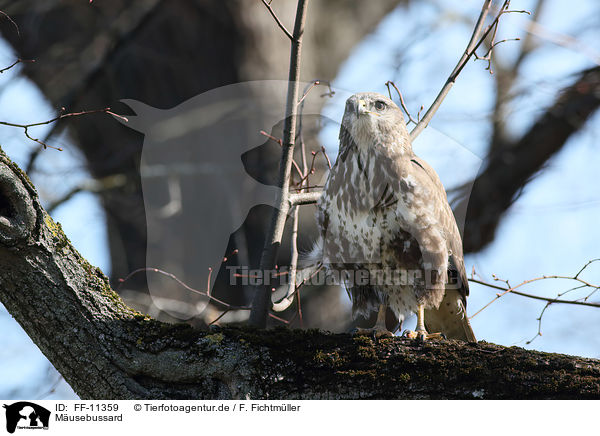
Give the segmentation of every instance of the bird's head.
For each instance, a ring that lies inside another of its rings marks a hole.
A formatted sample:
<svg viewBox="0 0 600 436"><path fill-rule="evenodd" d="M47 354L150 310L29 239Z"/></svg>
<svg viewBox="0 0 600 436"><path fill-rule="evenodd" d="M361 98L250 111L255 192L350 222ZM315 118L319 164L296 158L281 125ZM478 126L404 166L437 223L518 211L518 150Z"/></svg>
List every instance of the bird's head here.
<svg viewBox="0 0 600 436"><path fill-rule="evenodd" d="M379 93L367 92L354 94L347 100L340 135L340 141L344 134L350 134L354 142L360 147L380 146L403 151L410 148L410 141L401 109L389 98Z"/></svg>

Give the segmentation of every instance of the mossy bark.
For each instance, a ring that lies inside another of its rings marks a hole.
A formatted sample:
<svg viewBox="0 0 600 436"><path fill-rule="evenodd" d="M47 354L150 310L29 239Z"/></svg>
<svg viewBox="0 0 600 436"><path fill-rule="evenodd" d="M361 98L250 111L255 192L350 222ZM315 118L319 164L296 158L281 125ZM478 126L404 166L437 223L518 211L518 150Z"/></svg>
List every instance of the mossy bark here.
<svg viewBox="0 0 600 436"><path fill-rule="evenodd" d="M106 277L79 255L61 229L41 207L35 189L25 174L0 151L0 300L82 399L133 399L138 398L209 399L260 398L277 399L440 398L600 398L600 362L596 360L503 347L482 342L475 344L452 341L436 341L420 344L408 339L390 338L374 342L368 338L310 330L227 328L215 331L201 331L184 324L166 324L130 309L110 287Z"/></svg>

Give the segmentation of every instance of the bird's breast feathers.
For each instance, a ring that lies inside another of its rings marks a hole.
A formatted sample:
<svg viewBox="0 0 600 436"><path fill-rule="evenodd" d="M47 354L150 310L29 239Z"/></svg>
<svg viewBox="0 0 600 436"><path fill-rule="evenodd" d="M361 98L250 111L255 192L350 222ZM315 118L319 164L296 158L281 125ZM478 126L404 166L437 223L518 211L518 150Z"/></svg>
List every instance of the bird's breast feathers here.
<svg viewBox="0 0 600 436"><path fill-rule="evenodd" d="M394 160L370 156L360 153L348 153L343 160L339 158L331 172L318 205L319 223L327 249L325 253L333 263L342 260L346 262L358 261L371 263L387 260L380 257L392 246L397 251L399 235L405 235L400 245L411 244L405 237L436 225L438 213L430 187L415 170L423 171L418 167L413 168L409 158L402 158Z"/></svg>

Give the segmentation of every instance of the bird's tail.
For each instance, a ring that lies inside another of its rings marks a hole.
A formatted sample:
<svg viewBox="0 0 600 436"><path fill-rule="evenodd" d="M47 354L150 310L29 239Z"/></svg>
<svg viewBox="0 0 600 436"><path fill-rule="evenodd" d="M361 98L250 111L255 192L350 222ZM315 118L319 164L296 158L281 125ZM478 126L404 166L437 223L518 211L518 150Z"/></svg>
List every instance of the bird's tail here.
<svg viewBox="0 0 600 436"><path fill-rule="evenodd" d="M298 260L298 265L299 269L303 269L310 268L322 264L323 258L323 238L319 237L314 243L312 249L307 252L301 253Z"/></svg>
<svg viewBox="0 0 600 436"><path fill-rule="evenodd" d="M462 296L457 289L447 289L444 297L438 309L429 309L425 311L425 322L427 331L431 333L441 332L445 334L448 339L458 339L470 342L476 342L476 338L469 322Z"/></svg>

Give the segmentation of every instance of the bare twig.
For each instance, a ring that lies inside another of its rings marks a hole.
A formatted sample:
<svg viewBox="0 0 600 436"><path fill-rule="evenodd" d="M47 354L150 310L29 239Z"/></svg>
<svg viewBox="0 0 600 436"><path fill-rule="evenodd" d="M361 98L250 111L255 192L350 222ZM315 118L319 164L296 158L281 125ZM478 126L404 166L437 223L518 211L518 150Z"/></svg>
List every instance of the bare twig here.
<svg viewBox="0 0 600 436"><path fill-rule="evenodd" d="M277 316L272 313L269 312L268 315L270 318L275 319L275 320L287 325L288 323L289 325L290 321L284 319Z"/></svg>
<svg viewBox="0 0 600 436"><path fill-rule="evenodd" d="M321 93L321 97L325 97L326 96L331 97L335 95L335 91L331 88L331 85L329 81L322 80L318 79L314 79L304 92L302 96L298 102L298 105L300 105L311 91L313 88L319 85L324 85L328 87L328 91L326 93L322 94Z"/></svg>
<svg viewBox="0 0 600 436"><path fill-rule="evenodd" d="M294 206L292 220L293 218L291 241L291 256L289 274L287 285L286 295L278 302L273 304L272 309L276 312L280 312L288 308L293 301L296 290L297 264L298 258L297 237L298 233L299 213L299 206Z"/></svg>
<svg viewBox="0 0 600 436"><path fill-rule="evenodd" d="M304 187L300 188L296 187L290 187L290 192L297 192L302 191L309 188L312 189L323 189L325 185L311 185ZM312 204L316 203L320 195L316 196L317 197L312 198L312 201L308 200L301 204Z"/></svg>
<svg viewBox="0 0 600 436"><path fill-rule="evenodd" d="M277 138L269 134L263 130L262 129L259 133L267 137L275 142L281 147L283 148L283 141L281 138ZM292 160L292 164L297 172L300 178L304 177L302 171L293 158Z"/></svg>
<svg viewBox="0 0 600 436"><path fill-rule="evenodd" d="M294 41L294 37L289 31L283 24L276 14L272 7L271 6L270 2L265 1L267 0L262 0L262 2L276 22L279 27L290 40Z"/></svg>
<svg viewBox="0 0 600 436"><path fill-rule="evenodd" d="M296 291L296 292L297 312L299 320L300 328L302 328L304 327L303 322L303 318L301 305L301 301L299 287Z"/></svg>
<svg viewBox="0 0 600 436"><path fill-rule="evenodd" d="M206 297L211 301L219 304L225 307L228 311L235 310L249 310L251 306L235 306L225 302L209 294L209 292L196 289L191 287L185 283L175 275L173 274L157 268L147 267L143 267L135 270L131 272L124 278L119 279L119 284L117 288L118 292L121 288L121 286L135 275L144 272L154 272L169 277L185 289L193 293Z"/></svg>
<svg viewBox="0 0 600 436"><path fill-rule="evenodd" d="M480 56L475 53L474 54L475 59L487 61L488 65L485 69L491 73L489 74L494 74L494 70L492 68L492 54L495 47L500 44L505 42L512 41L520 41L520 38L508 38L498 41L493 40L489 46L487 51L484 55Z"/></svg>
<svg viewBox="0 0 600 436"><path fill-rule="evenodd" d="M388 80L385 84L388 89L388 91L390 98L392 98L390 88L390 84L395 89L398 95L400 100L401 106L407 115L409 119L408 123L413 122L415 125L418 124L418 120L415 120L410 113L407 108L404 101L402 94L394 82Z"/></svg>
<svg viewBox="0 0 600 436"><path fill-rule="evenodd" d="M321 146L321 150L326 160L329 169L330 171L332 167L331 162L326 152L326 150L324 146Z"/></svg>
<svg viewBox="0 0 600 436"><path fill-rule="evenodd" d="M542 328L542 320L543 316L548 308L552 303L551 302L547 302L537 318L536 317L536 321L538 321L538 329L536 335L532 338L526 342L527 345L532 343L537 337L541 337L542 335L541 326Z"/></svg>
<svg viewBox="0 0 600 436"><path fill-rule="evenodd" d="M210 326L215 324L228 313L229 313L231 309L227 308L212 321L207 325Z"/></svg>
<svg viewBox="0 0 600 436"><path fill-rule="evenodd" d="M277 138L275 137L263 130L260 130L259 133L264 136L265 136L270 139L277 143L280 147L283 147L283 142L281 138Z"/></svg>
<svg viewBox="0 0 600 436"><path fill-rule="evenodd" d="M538 326L536 334L525 343L530 344L538 337L542 336L542 321L547 309L553 304L564 304L577 305L600 308L600 303L593 303L587 302L587 299L597 291L600 287L580 278L581 273L590 265L595 262L600 261L600 259L592 259L585 264L574 276L548 275L526 280L515 286L511 286L508 280L499 278L493 275L494 281L505 283L506 287L493 284L482 280L476 279L476 273L474 267L469 282L477 283L495 289L504 291L495 295L496 296L469 318L472 319L493 303L507 294L510 293L537 300L543 301L546 303L536 319ZM538 280L559 279L575 281L581 284L557 294L556 298L543 297L518 291L515 289ZM590 294L581 299L571 300L559 299L567 293L584 288L592 288L593 290Z"/></svg>
<svg viewBox="0 0 600 436"><path fill-rule="evenodd" d="M61 107L61 113L57 116L46 121L27 124L22 124L0 121L0 125L2 125L24 129L24 133L27 138L41 145L44 149L51 148L62 151L62 148L52 146L37 138L32 137L29 133L30 128L49 124L65 118L86 115L96 113L105 113L122 119L127 122L128 121L126 117L113 113L110 108L108 108L78 112L64 113L65 109Z"/></svg>
<svg viewBox="0 0 600 436"><path fill-rule="evenodd" d="M527 29L521 45L519 54L516 59L513 65L513 70L516 72L526 57L531 53L535 46L530 29L534 26L532 23L536 23L543 9L545 4L545 0L537 0L536 4L532 8L532 15L529 21L529 25Z"/></svg>
<svg viewBox="0 0 600 436"><path fill-rule="evenodd" d="M544 301L548 304L552 304L556 303L561 304L577 305L600 308L600 303L589 302L586 300L598 290L600 286L580 278L581 273L591 264L600 260L600 259L593 259L586 263L574 276L554 275L546 275L526 280L515 286L511 286L508 280L501 279L493 275L494 281L502 281L507 286L500 286L482 280L476 279L474 270L469 281L480 284L484 286L503 291L495 296L496 297L485 305L469 318L473 318L500 298L509 293L510 293L537 300ZM527 284L542 280L548 280L551 279L558 279L575 281L581 284L558 294L557 298L543 297L518 291L517 289ZM594 289L591 293L582 299L570 300L561 299L559 298L569 292L584 288Z"/></svg>
<svg viewBox="0 0 600 436"><path fill-rule="evenodd" d="M27 60L21 59L19 58L10 65L4 68L0 69L0 74L5 72L5 71L9 70L17 65L17 64L22 63L33 63L36 61L34 60Z"/></svg>
<svg viewBox="0 0 600 436"><path fill-rule="evenodd" d="M248 305L240 306L232 305L210 295L210 290L204 291L193 288L185 283L175 275L157 268L147 267L145 268L140 268L133 271L124 278L119 279L119 284L116 290L119 291L124 283L135 275L144 272L154 272L169 277L185 289L193 293L204 296L211 302L216 303L224 307L223 311L213 320L208 325L210 326L217 323L221 319L228 313L232 311L240 311L251 310L252 307ZM289 324L291 322L275 315L270 311L267 316L285 324ZM233 250L232 255L238 252L237 250ZM209 274L213 272L209 267ZM228 260L224 257L224 261ZM236 276L240 276L237 273Z"/></svg>
<svg viewBox="0 0 600 436"><path fill-rule="evenodd" d="M274 311L279 312L287 309L292 304L295 295L297 299L297 314L301 327L303 323L303 320L300 299L299 287L296 287L298 255L298 250L297 241L299 221L299 204L293 204L291 201L289 206L293 208L293 218L291 241L290 277L287 283L287 288L285 297L278 302L274 303L272 307ZM309 178L314 173L314 168L317 152L311 151L312 157L310 168L308 166L306 156L306 149L302 134L302 127L304 103L304 99L308 94L316 85L320 84L320 80L314 80L311 84L306 87L299 102L300 109L298 123L299 138L301 146L302 166L302 171L304 175L298 183L299 190L298 194L290 194L290 196L301 194L310 190ZM335 93L331 88L328 82L325 82L329 88L329 92L321 96L331 96ZM322 146L322 150L328 162L329 160Z"/></svg>
<svg viewBox="0 0 600 436"><path fill-rule="evenodd" d="M577 273L574 277L574 279L578 279L582 272L588 268L588 266L596 262L600 261L600 258L596 258L588 261Z"/></svg>
<svg viewBox="0 0 600 436"><path fill-rule="evenodd" d="M493 300L476 313L469 318L472 318L479 313L485 308L487 307L494 301L508 293L510 293L537 300L553 303L559 303L564 304L577 305L600 308L600 303L592 303L584 301L572 300L564 300L556 298L543 297L514 290L517 288L527 283L524 282L512 288L507 289L503 287L494 285L487 282L475 279L469 279L470 282L477 283L492 288L504 291L502 294L500 294ZM528 283L536 280L540 280L544 278L538 278L538 279L526 281ZM547 279L556 277L543 277Z"/></svg>
<svg viewBox="0 0 600 436"><path fill-rule="evenodd" d="M289 80L285 114L283 143L278 185L281 189L277 203L278 207L274 210L273 215L266 239L261 258L260 269L264 271L273 270L275 265L279 246L280 246L284 227L289 208L289 190L296 132L298 93L299 89L301 51L308 0L298 0L290 57ZM271 291L264 285L255 288L255 292L250 319L251 324L260 327L266 327L271 301Z"/></svg>
<svg viewBox="0 0 600 436"><path fill-rule="evenodd" d="M507 10L510 4L510 0L506 0L490 25L483 31L485 21L492 4L492 0L485 0L470 40L465 51L438 94L436 98L423 117L410 133L411 142L415 139L429 123L454 84L458 76L466 65L469 59L473 56L475 52L492 31L495 31L496 27L501 16L507 13L517 12L518 13L530 13L526 11L517 11Z"/></svg>
<svg viewBox="0 0 600 436"><path fill-rule="evenodd" d="M311 164L310 168L308 170L304 170L304 175L301 179L296 185L300 187L302 191L303 190L308 190L309 188L303 185L308 185L308 180L310 176L314 174L315 170L315 166L314 168L316 157L319 152L313 152L315 151L311 152L312 157ZM307 167L306 162L306 160L303 153L303 163L305 169Z"/></svg>
<svg viewBox="0 0 600 436"><path fill-rule="evenodd" d="M15 28L18 36L20 36L20 31L18 26L14 20L7 14L3 11L0 11L0 15L7 19Z"/></svg>
<svg viewBox="0 0 600 436"><path fill-rule="evenodd" d="M306 283L307 281L312 279L316 275L324 268L322 264L315 269L307 276L303 278L301 282L296 284L294 288L288 288L288 293L281 299L273 305L273 310L276 312L280 312L285 310L292 304L294 297L299 291Z"/></svg>

